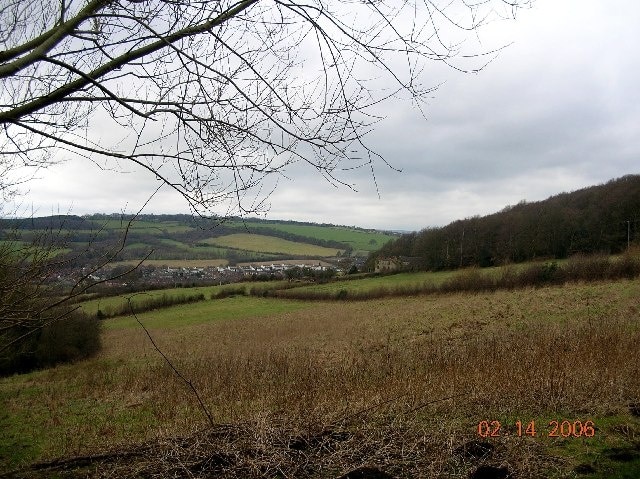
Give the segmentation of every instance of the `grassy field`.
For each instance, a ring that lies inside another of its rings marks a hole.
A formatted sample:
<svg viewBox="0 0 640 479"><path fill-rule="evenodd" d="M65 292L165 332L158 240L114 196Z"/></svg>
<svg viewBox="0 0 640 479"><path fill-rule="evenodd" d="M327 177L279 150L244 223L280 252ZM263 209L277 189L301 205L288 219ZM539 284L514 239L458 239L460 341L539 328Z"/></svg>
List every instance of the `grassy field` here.
<svg viewBox="0 0 640 479"><path fill-rule="evenodd" d="M12 241L0 240L0 254L7 254L9 255L18 254L22 255L26 253L31 255L32 247L31 243L23 241ZM49 253L48 257L54 257L68 253L72 250L68 248L52 248Z"/></svg>
<svg viewBox="0 0 640 479"><path fill-rule="evenodd" d="M321 284L314 284L280 292L280 296L307 294L310 296L327 294L335 295L341 291L346 291L349 295L374 291L383 288L394 289L406 287L419 287L425 284L438 285L455 275L457 271L446 271L442 272L432 272L402 273L385 276L373 277L353 280L348 278L343 280Z"/></svg>
<svg viewBox="0 0 640 479"><path fill-rule="evenodd" d="M191 295L204 294L207 301L214 295L221 294L219 292L243 290L247 292L252 288L259 286L262 289L275 289L287 284L287 281L273 281L269 282L261 283L250 282L229 284L217 286L210 286L183 288L174 288L154 290L107 297L85 301L80 304L85 312L94 316L100 310L108 314L110 310L117 309L130 304L135 309L137 305L149 299L161 297L165 295L169 297L179 297L187 295ZM196 314L199 306L191 305L186 305ZM215 310L216 306L211 305L204 307L205 311ZM111 321L104 324L110 325Z"/></svg>
<svg viewBox="0 0 640 479"><path fill-rule="evenodd" d="M127 242L120 259L127 260L142 257L151 252L150 260L165 260L221 259L248 262L300 257L331 257L351 246L356 257L366 255L392 238L387 234L343 227L312 225L290 225L283 223L265 223L249 220L243 223L234 219L224 223L225 231L212 231L211 236L218 234L223 236L202 241L202 232L192 224L192 219L186 217L182 219L149 218L137 219L129 224L125 219L113 218L89 219L82 223L62 225L59 239L68 239L65 248L55 251L56 255L71 253L81 256L95 242L102 247L117 247L122 240L125 228L128 228ZM51 231L36 229L22 231L20 239L27 242L39 235L51 235ZM301 242L293 241L268 235L266 227L288 234L296 234ZM313 238L343 243L344 249L334 243L332 248L313 245ZM264 235L249 233L264 231ZM2 230L0 236L11 232ZM70 228L82 224L81 229ZM309 238L310 244L300 237Z"/></svg>
<svg viewBox="0 0 640 479"><path fill-rule="evenodd" d="M205 240L205 242L213 245L263 253L282 254L286 254L298 256L332 257L342 250L331 248L327 248L310 244L294 242L274 237L254 234L238 233Z"/></svg>
<svg viewBox="0 0 640 479"><path fill-rule="evenodd" d="M293 311L306 310L309 306L301 302L291 301L272 301L262 298L234 297L200 302L192 305L182 305L157 311L139 314L137 318L150 330L160 329L164 330L179 329L195 325L213 323L221 321L232 321L250 318L265 318ZM129 316L105 321L104 330L117 330L138 328L139 324L135 317Z"/></svg>
<svg viewBox="0 0 640 479"><path fill-rule="evenodd" d="M212 246L205 244L198 244L195 246L175 240L167 238L163 238L158 240L164 245L176 248L183 251L187 254L207 253L213 256L220 257L224 256L228 252L228 248L221 248Z"/></svg>
<svg viewBox="0 0 640 479"><path fill-rule="evenodd" d="M190 250L191 246L182 242L175 240L167 238L162 238L158 240L161 244L174 247L181 249Z"/></svg>
<svg viewBox="0 0 640 479"><path fill-rule="evenodd" d="M125 250L139 250L142 252L148 252L154 250L151 256L156 263L167 264L161 261L165 261L162 257L167 254L166 249L169 248L169 254L173 255L184 256L184 259L180 259L180 266L184 266L199 256L207 255L210 258L198 260L198 266L202 265L210 259L215 260L222 260L229 252L228 248L212 246L208 244L200 243L193 245L179 241L167 238L161 238L157 240L164 247L159 250L151 244L143 243L139 242L126 244ZM145 264L153 264L147 261ZM217 266L222 263L216 263ZM166 261L172 261L167 259Z"/></svg>
<svg viewBox="0 0 640 479"><path fill-rule="evenodd" d="M129 227L129 231L134 232L142 232L152 234L164 234L164 232L173 233L180 233L193 230L193 228L176 221L167 221L165 220L157 222L152 221L134 220ZM107 230L124 230L128 225L128 220L112 219L101 219L99 220L91 220L91 222L95 224L97 229L103 228Z"/></svg>
<svg viewBox="0 0 640 479"><path fill-rule="evenodd" d="M201 293L208 297L211 293L213 287L196 287L192 288L174 288L148 291L101 298L83 302L81 304L83 311L94 316L100 310L107 314L112 310L119 308L130 303L134 310L137 305L146 300L152 298L157 298L165 295L169 297L177 297L187 295L185 294L193 295Z"/></svg>
<svg viewBox="0 0 640 479"><path fill-rule="evenodd" d="M200 244L200 243L195 246L183 245L180 249L184 249L187 259L199 254L206 254L214 258L222 258L228 254L229 250L228 248L219 247L205 244Z"/></svg>
<svg viewBox="0 0 640 479"><path fill-rule="evenodd" d="M0 379L0 465L5 470L38 460L112 452L89 467L79 460L80 475L97 469L104 477L197 476L215 470L223 477L335 477L361 466L377 467L398 478L444 477L465 479L481 465L507 468L517 478L576 478L636 478L640 468L640 280L581 284L476 294L449 294L352 302L308 302L266 298L236 297L174 307L138 316L163 352L196 389L216 425L211 428L191 389L173 373L133 317L104 320L104 347L97 357L74 365ZM595 424L593 437L550 437L552 420ZM517 435L516 421L536 422L536 436ZM480 438L477 425L483 420L495 430L500 421L496 437ZM36 476L40 470L30 469L22 477ZM113 451L129 451L121 457Z"/></svg>
<svg viewBox="0 0 640 479"><path fill-rule="evenodd" d="M13 251L28 248L30 245L30 243L23 241L0 240L0 248Z"/></svg>
<svg viewBox="0 0 640 479"><path fill-rule="evenodd" d="M133 243L127 243L125 247L125 249L129 250L130 249L145 249L150 251L153 248L146 243L139 242L135 242Z"/></svg>
<svg viewBox="0 0 640 479"><path fill-rule="evenodd" d="M368 252L377 250L384 244L394 238L394 236L378 232L372 232L336 226L332 227L328 227L317 225L301 225L281 223L258 223L248 222L246 226L249 230L253 230L258 231L262 228L269 228L287 232L292 234L326 240L332 240L351 245L355 251L364 251Z"/></svg>

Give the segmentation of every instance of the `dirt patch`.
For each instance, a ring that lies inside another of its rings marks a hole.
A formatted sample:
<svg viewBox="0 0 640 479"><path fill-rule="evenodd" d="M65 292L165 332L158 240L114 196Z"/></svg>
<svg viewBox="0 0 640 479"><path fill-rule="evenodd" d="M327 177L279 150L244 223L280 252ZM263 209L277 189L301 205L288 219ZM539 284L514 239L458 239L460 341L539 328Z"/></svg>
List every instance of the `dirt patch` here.
<svg viewBox="0 0 640 479"><path fill-rule="evenodd" d="M580 464L574 468L574 472L577 474L582 475L593 474L597 472L596 468L594 467L590 464Z"/></svg>
<svg viewBox="0 0 640 479"><path fill-rule="evenodd" d="M373 467L360 467L341 476L336 479L394 479L394 477L383 471L377 468Z"/></svg>
<svg viewBox="0 0 640 479"><path fill-rule="evenodd" d="M489 442L483 441L472 440L461 445L454 450L454 454L455 454L468 459L481 459L489 457L495 449L495 446Z"/></svg>
<svg viewBox="0 0 640 479"><path fill-rule="evenodd" d="M624 448L614 448L607 451L606 455L610 460L618 462L629 462L637 460L640 460L640 453L635 448L631 447Z"/></svg>
<svg viewBox="0 0 640 479"><path fill-rule="evenodd" d="M512 474L507 467L486 465L482 465L474 471L473 471L469 477L471 479L501 479L516 478Z"/></svg>

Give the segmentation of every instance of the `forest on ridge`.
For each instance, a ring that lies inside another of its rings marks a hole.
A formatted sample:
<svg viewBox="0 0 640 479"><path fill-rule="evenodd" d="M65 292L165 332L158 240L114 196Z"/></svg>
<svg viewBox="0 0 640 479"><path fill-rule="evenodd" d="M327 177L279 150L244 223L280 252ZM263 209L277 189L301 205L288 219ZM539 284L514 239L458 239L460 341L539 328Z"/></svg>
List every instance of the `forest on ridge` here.
<svg viewBox="0 0 640 479"><path fill-rule="evenodd" d="M627 249L628 242L633 243L637 239L638 222L640 218L640 175L627 175L602 185L592 186L569 193L562 193L541 201L528 203L523 201L513 206L507 206L502 211L482 217L477 216L453 222L443 227L426 228L419 232L406 234L388 243L372 255L370 259L398 256L412 257L414 267L427 270L441 270L472 266L485 267L514 262L520 262L546 258L562 259L575 254L590 254L594 253L617 254Z"/></svg>

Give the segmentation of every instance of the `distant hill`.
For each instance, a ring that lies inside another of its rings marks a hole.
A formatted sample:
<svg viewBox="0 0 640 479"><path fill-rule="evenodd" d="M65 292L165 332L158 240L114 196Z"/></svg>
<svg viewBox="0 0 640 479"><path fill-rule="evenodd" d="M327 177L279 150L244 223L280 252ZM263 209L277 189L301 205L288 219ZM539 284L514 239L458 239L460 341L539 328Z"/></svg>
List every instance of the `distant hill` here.
<svg viewBox="0 0 640 479"><path fill-rule="evenodd" d="M74 230L81 230L92 226L89 221L81 217L73 215L52 215L54 216L11 219L0 219L0 229L4 230L8 229L29 230L57 230L61 229Z"/></svg>
<svg viewBox="0 0 640 479"><path fill-rule="evenodd" d="M130 217L115 214L107 215L95 215L82 216L62 215L34 218L0 220L0 241L13 239L22 242L29 242L39 235L47 234L60 244L61 250L87 258L98 257L103 251L118 249L126 230L126 243L117 256L117 260L134 260L143 258L152 251L150 260L207 260L220 259L234 262L341 256L366 256L398 235L353 227L297 222L239 218L213 219L195 218L189 215L139 215L129 224Z"/></svg>
<svg viewBox="0 0 640 479"><path fill-rule="evenodd" d="M498 213L455 221L444 227L428 228L416 233L406 234L387 244L369 257L370 262L379 257L405 256L413 258L413 264L422 269L435 270L450 269L475 265L484 267L511 262L519 262L543 258L564 258L577 253L620 253L626 249L628 237L631 242L640 240L640 175L628 175L607 183L553 196L545 200L531 203L522 202L514 206L508 206Z"/></svg>

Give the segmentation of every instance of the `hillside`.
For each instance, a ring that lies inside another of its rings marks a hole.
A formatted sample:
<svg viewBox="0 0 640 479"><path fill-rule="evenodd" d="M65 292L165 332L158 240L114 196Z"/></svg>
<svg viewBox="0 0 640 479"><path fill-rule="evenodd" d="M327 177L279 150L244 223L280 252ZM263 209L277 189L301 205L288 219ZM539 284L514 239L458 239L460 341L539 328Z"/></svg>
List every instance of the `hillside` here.
<svg viewBox="0 0 640 479"><path fill-rule="evenodd" d="M221 221L217 219L196 219L189 215L141 215L129 224L129 218L116 215L90 215L82 217L69 215L36 218L0 220L0 241L12 241L16 244L27 244L43 236L47 242L56 242L57 251L79 256L85 261L100 256L101 252L118 251L114 259L118 261L138 260L149 254L149 260L195 261L207 261L216 260L236 262L249 261L269 261L302 258L317 258L335 256L365 256L393 238L392 234L352 227L284 221L232 218ZM122 243L126 231L126 242Z"/></svg>
<svg viewBox="0 0 640 479"><path fill-rule="evenodd" d="M640 336L636 316L639 280L617 282L575 283L560 287L525 288L484 294L464 293L357 301L305 301L244 295L182 304L137 315L103 320L101 354L78 363L0 379L0 475L7 478L166 477L326 478L371 477L468 479L482 477L573 479L638 478L640 425L638 355ZM148 340L147 330L175 366L196 386L201 402L170 369ZM385 475L344 475L364 463L378 466ZM419 282L443 272L380 277L388 282L405 281L401 276L413 276ZM105 298L85 306L105 309L124 299ZM471 475L485 465L499 465L500 474ZM208 291L201 289L149 293L156 296ZM215 419L215 425L208 424L205 410ZM148 300L149 296L135 295L135 302ZM535 423L535 432L526 433L528 425ZM489 438L488 425L498 433Z"/></svg>
<svg viewBox="0 0 640 479"><path fill-rule="evenodd" d="M514 206L508 206L498 213L455 221L444 227L425 229L417 233L406 234L384 246L370 257L370 262L379 257L405 256L413 258L413 263L417 268L437 270L477 265L483 267L512 262L519 262L543 258L565 258L573 254L598 252L614 254L624 251L628 244L638 240L638 229L640 225L640 175L628 175L607 183L553 196L543 201L528 203L524 201Z"/></svg>

